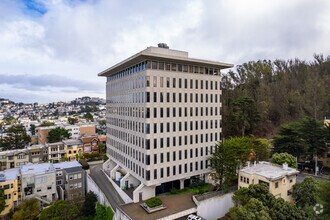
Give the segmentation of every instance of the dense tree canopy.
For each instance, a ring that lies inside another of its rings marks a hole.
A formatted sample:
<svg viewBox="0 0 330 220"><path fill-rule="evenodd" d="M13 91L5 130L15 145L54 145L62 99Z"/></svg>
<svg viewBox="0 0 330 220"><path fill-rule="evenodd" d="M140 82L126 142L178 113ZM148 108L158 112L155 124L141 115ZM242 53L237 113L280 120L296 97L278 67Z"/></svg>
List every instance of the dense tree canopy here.
<svg viewBox="0 0 330 220"><path fill-rule="evenodd" d="M0 188L0 214L5 208L6 203L5 200L4 189L2 188Z"/></svg>
<svg viewBox="0 0 330 220"><path fill-rule="evenodd" d="M312 118L302 118L302 119L292 122L281 127L281 129L278 135L274 137L274 152L286 152L292 154L298 158L305 157L311 157L316 154L320 155L324 153L327 149L326 144L327 139L329 138L329 134L328 130L324 125L322 121L318 121Z"/></svg>
<svg viewBox="0 0 330 220"><path fill-rule="evenodd" d="M313 206L316 204L317 200L317 190L316 181L311 177L306 177L303 182L299 183L297 183L293 186L292 195L295 200L297 205L300 207Z"/></svg>
<svg viewBox="0 0 330 220"><path fill-rule="evenodd" d="M23 200L23 201L17 208L17 209L13 215L13 220L34 220L39 214L41 209L40 205L40 201L35 198L31 198L33 199L29 199Z"/></svg>
<svg viewBox="0 0 330 220"><path fill-rule="evenodd" d="M290 154L286 153L275 153L272 155L271 162L276 164L283 165L284 163L288 164L289 167L297 168L297 162L295 157Z"/></svg>
<svg viewBox="0 0 330 220"><path fill-rule="evenodd" d="M258 123L250 129L245 130L246 134L253 134L259 137L263 136L268 137L272 136L275 129L281 124L307 116L320 120L326 116L330 117L330 92L330 56L325 58L321 55L315 55L312 62L302 61L298 59L290 60L261 60L248 62L237 66L237 72L230 71L222 77L223 103L223 124L224 138L243 134L241 130L235 129L245 125L246 121L242 121L232 120L232 115L235 108L237 108L237 100L243 97L253 100L256 110L255 114L259 116Z"/></svg>
<svg viewBox="0 0 330 220"><path fill-rule="evenodd" d="M215 171L213 174L214 179L218 181L221 187L226 187L235 184L237 180L237 170L244 166L245 166L246 162L250 159L251 155L255 155L256 159L259 160L261 159L264 160L268 159L269 153L269 147L267 141L256 138L252 136L246 136L244 137L239 137L226 139L225 141L217 143L214 152L212 152L210 159L211 164L211 168Z"/></svg>
<svg viewBox="0 0 330 220"><path fill-rule="evenodd" d="M77 206L73 204L71 204L67 201L63 200L59 200L54 203L54 204L49 207L48 207L42 211L39 217L39 220L46 220L50 219L63 220L71 220L77 218L79 215L79 210Z"/></svg>
<svg viewBox="0 0 330 220"><path fill-rule="evenodd" d="M97 195L93 192L91 191L86 194L85 199L83 206L83 215L87 217L90 216L94 216L95 214L95 209L97 201Z"/></svg>
<svg viewBox="0 0 330 220"><path fill-rule="evenodd" d="M31 140L31 137L27 134L24 126L22 125L14 125L8 128L7 128L5 132L7 133L6 137L5 137L2 139L0 139L0 146L5 148L7 150L14 149L18 149L23 148L27 145L28 145Z"/></svg>
<svg viewBox="0 0 330 220"><path fill-rule="evenodd" d="M240 220L247 219L258 219L263 220L272 219L281 220L302 219L307 219L307 215L304 211L299 209L292 203L284 201L282 198L275 198L269 191L268 187L263 184L252 184L247 188L243 187L235 192L233 197L233 201L235 202L236 206L230 209L230 215L232 219L236 219Z"/></svg>
<svg viewBox="0 0 330 220"><path fill-rule="evenodd" d="M68 130L65 129L60 127L56 127L56 128L50 130L48 134L48 142L51 143L57 142L70 138L71 135Z"/></svg>

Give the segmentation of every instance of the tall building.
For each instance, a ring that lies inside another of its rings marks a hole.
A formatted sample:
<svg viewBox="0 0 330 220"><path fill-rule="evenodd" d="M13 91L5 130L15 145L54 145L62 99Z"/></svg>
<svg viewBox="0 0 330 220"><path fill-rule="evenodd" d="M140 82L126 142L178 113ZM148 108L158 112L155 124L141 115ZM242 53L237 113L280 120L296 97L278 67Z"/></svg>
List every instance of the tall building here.
<svg viewBox="0 0 330 220"><path fill-rule="evenodd" d="M159 47L150 47L103 71L98 75L107 77L106 90L107 118L107 153L110 159L105 163L104 168L109 174L111 178L116 180L120 179L120 187L124 189L133 188L133 201L137 202L167 191L173 188L182 188L190 184L191 180L196 178L207 180L210 172L208 165L208 158L215 142L221 140L221 69L233 67L233 65L219 62L190 58L187 52L169 49L166 44L159 44Z"/></svg>

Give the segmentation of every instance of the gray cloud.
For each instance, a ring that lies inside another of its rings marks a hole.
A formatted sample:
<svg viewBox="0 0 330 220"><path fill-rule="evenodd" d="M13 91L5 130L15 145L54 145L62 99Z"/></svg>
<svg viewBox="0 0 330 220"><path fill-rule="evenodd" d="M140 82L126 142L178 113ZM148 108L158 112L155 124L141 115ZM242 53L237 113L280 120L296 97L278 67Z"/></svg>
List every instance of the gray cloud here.
<svg viewBox="0 0 330 220"><path fill-rule="evenodd" d="M0 74L0 84L7 84L22 89L34 91L39 90L49 90L49 87L53 87L61 90L62 91L70 92L85 91L94 91L99 92L104 91L102 83L84 81L59 75L28 75L6 74Z"/></svg>
<svg viewBox="0 0 330 220"><path fill-rule="evenodd" d="M220 1L214 0L207 1L197 0L159 1L155 1L103 0L73 1L62 0L38 1L44 4L47 12L39 17L26 12L26 8L21 1L2 0L0 4L0 96L7 95L21 100L28 99L24 94L31 94L30 99L43 100L50 98L60 100L82 94L93 94L103 96L105 91L104 78L97 77L97 73L146 48L161 42L169 43L170 48L188 51L191 57L209 59L238 64L257 59L287 59L292 58L311 59L314 53L330 54L330 45L328 41L330 34L330 0L289 0L268 1L258 0L224 0ZM60 91L54 96L50 95L55 91ZM31 73L26 76L16 73ZM1 90L4 84L7 90Z"/></svg>

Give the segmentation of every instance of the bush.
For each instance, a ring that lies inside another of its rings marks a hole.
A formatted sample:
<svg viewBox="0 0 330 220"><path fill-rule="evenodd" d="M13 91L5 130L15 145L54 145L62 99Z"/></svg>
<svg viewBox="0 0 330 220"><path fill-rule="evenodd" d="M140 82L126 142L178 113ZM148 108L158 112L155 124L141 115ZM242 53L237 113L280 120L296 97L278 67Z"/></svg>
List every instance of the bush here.
<svg viewBox="0 0 330 220"><path fill-rule="evenodd" d="M81 167L85 170L88 170L89 169L89 165L85 159L81 159L80 161L79 159L79 163L83 166Z"/></svg>
<svg viewBox="0 0 330 220"><path fill-rule="evenodd" d="M147 206L150 208L156 207L161 205L163 204L161 200L157 197L155 197L148 199L146 202Z"/></svg>
<svg viewBox="0 0 330 220"><path fill-rule="evenodd" d="M176 194L180 191L178 189L174 188L173 188L170 190L170 194Z"/></svg>

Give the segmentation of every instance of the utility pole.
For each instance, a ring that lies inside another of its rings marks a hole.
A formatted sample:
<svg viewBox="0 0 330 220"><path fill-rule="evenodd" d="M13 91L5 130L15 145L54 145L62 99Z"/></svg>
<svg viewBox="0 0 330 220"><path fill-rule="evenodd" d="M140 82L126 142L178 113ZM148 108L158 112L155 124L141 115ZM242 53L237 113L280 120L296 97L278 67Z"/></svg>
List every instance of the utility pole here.
<svg viewBox="0 0 330 220"><path fill-rule="evenodd" d="M315 155L315 176L317 176L318 169L317 162L317 151L314 152L316 152Z"/></svg>

